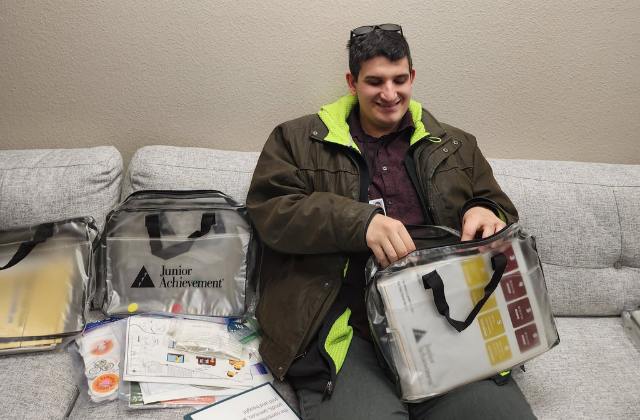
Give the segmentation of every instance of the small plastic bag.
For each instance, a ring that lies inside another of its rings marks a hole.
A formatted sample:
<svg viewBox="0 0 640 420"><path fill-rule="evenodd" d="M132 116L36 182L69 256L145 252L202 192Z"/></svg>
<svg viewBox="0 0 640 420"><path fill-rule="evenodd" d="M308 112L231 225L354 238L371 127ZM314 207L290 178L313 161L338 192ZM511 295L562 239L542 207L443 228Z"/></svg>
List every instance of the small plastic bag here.
<svg viewBox="0 0 640 420"><path fill-rule="evenodd" d="M87 324L86 328L69 348L74 360L76 381L81 394L88 397L87 403L91 405L112 401L118 398L118 391L123 386L122 373L124 358L126 323L126 319L116 318L107 318L107 319Z"/></svg>

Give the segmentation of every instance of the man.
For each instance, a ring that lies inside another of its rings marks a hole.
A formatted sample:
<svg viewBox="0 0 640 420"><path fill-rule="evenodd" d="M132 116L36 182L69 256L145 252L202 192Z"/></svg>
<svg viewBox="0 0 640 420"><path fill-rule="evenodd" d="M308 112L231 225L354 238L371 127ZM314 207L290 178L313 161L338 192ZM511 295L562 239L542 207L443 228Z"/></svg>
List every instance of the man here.
<svg viewBox="0 0 640 420"><path fill-rule="evenodd" d="M279 125L270 135L259 158L246 203L264 245L257 316L265 334L259 352L276 377L287 380L296 388L304 418L325 419L489 418L533 418L530 408L513 380L502 387L489 380L464 386L446 395L417 404L402 404L377 362L368 327L364 302L364 264L371 253L383 267L416 250L407 226L425 224L447 225L462 231L462 240L489 236L518 219L516 209L497 184L472 135L438 121L410 97L417 72L413 69L408 45L398 25L386 24L353 29L349 43L349 71L346 78L350 93L313 114Z"/></svg>

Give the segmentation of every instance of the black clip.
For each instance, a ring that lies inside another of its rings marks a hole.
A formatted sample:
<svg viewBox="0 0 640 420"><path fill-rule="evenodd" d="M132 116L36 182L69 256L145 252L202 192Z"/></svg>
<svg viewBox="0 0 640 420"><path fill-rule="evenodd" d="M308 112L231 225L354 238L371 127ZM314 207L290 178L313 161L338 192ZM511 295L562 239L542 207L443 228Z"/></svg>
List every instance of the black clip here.
<svg viewBox="0 0 640 420"><path fill-rule="evenodd" d="M497 384L495 385L501 386L505 385L509 380L511 376L511 370L506 370L494 375L491 379Z"/></svg>

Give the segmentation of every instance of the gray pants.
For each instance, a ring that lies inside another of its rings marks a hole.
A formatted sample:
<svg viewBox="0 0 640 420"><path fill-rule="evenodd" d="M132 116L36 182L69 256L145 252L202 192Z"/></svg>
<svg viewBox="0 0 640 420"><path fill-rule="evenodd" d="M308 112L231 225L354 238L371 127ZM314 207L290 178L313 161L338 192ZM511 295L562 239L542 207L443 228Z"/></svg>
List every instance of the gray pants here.
<svg viewBox="0 0 640 420"><path fill-rule="evenodd" d="M499 386L492 380L485 380L466 385L441 396L417 404L406 404L399 400L391 383L384 374L377 361L372 344L358 337L354 336L344 364L338 376L332 397L323 401L321 393L301 389L296 390L300 403L303 420L362 420L393 419L401 420L448 419L535 419L530 407L514 380L509 380L505 385Z"/></svg>

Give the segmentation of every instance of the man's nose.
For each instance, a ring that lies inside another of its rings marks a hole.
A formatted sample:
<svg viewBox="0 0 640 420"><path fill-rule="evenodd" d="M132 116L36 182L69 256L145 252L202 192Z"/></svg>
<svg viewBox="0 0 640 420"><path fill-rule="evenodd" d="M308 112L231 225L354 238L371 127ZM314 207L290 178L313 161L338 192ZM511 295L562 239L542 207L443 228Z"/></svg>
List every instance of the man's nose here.
<svg viewBox="0 0 640 420"><path fill-rule="evenodd" d="M392 101L396 99L397 95L397 94L392 82L386 82L382 87L381 93L380 94L381 98L385 101Z"/></svg>

